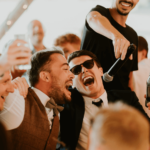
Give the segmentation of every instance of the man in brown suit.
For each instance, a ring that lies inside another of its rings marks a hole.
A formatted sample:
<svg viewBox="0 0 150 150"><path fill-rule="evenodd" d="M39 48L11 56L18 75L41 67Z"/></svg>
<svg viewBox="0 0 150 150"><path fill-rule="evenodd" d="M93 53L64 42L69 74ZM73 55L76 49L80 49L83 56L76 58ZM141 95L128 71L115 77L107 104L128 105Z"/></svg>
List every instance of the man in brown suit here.
<svg viewBox="0 0 150 150"><path fill-rule="evenodd" d="M23 101L16 91L8 96L6 99L7 104L12 103L11 107L13 110L8 109L4 110L3 114L9 116L8 119L6 116L4 120L8 120L5 122L17 122L12 128L9 123L9 129L12 135L14 149L17 150L48 150L54 150L58 148L57 140L59 132L59 112L64 108L58 105L64 104L68 101L71 101L71 92L68 90L69 86L72 86L72 80L75 76L70 72L68 64L64 56L63 55L62 51L58 50L56 48L52 50L45 50L35 53L32 58L31 63L31 68L29 72L29 78L32 88L29 88L27 97ZM10 115L18 113L17 117L10 117ZM20 100L15 100L18 98ZM12 111L15 110L15 112Z"/></svg>

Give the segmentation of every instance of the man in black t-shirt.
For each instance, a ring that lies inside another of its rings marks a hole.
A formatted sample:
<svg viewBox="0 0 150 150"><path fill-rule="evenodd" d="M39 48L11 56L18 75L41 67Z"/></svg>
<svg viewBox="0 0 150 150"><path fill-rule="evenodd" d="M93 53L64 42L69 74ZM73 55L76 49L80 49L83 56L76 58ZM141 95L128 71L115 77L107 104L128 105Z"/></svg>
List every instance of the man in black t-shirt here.
<svg viewBox="0 0 150 150"><path fill-rule="evenodd" d="M112 65L113 65L117 58L121 57L122 61L124 59L127 51L127 49L131 43L134 43L138 48L138 38L137 34L132 28L127 25L126 24L126 20L130 11L135 7L139 0L123 0L125 1L119 0L113 0L113 3L112 8L108 9L98 5L90 11L90 12L87 16L86 20L82 39L81 44L81 49L84 49L93 52L98 58L102 66L103 70L104 73L108 71ZM130 56L130 58L120 70L114 77L113 81L108 83L104 82L104 86L107 91L114 89L121 90L133 90L132 77L132 71L136 70L138 69L137 64L137 50L135 51L133 55Z"/></svg>

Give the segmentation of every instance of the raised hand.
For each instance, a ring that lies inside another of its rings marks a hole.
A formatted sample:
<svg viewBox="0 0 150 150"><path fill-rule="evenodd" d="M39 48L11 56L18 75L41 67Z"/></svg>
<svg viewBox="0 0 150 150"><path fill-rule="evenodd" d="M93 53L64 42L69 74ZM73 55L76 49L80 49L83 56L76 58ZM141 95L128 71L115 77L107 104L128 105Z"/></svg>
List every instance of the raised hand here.
<svg viewBox="0 0 150 150"><path fill-rule="evenodd" d="M25 99L28 93L28 90L29 86L25 78L24 77L20 78L22 77L19 77L15 78L12 82L12 83L14 86L14 88L19 90L20 95L22 95Z"/></svg>
<svg viewBox="0 0 150 150"><path fill-rule="evenodd" d="M114 49L115 57L117 58L121 57L121 58L123 61L125 57L129 46L130 46L130 42L123 36L121 34L116 36L115 36L113 40ZM131 54L130 58L131 60L133 56Z"/></svg>
<svg viewBox="0 0 150 150"><path fill-rule="evenodd" d="M6 48L0 57L0 69L2 73L2 71L4 72L10 69L11 69L12 66L27 64L30 62L31 55L31 51L26 45L25 46L26 42L22 40L17 40L19 39L15 40L12 44L7 47Z"/></svg>

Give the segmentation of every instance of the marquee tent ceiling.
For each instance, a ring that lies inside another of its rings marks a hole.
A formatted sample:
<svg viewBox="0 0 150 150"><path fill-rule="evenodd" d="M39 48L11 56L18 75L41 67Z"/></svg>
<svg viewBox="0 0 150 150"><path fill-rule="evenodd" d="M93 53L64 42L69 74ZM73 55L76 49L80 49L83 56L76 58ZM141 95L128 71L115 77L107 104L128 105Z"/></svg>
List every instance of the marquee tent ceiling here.
<svg viewBox="0 0 150 150"><path fill-rule="evenodd" d="M21 34L26 35L26 28L29 22L34 19L37 19L41 21L45 27L46 33L44 41L45 45L48 47L52 46L54 39L61 34L68 32L72 32L76 34L81 37L81 33L87 13L89 12L91 8L98 4L102 5L106 7L110 7L112 0L0 0L0 38L4 35L0 41L0 51L6 42L15 35ZM138 5L136 7L131 13L128 18L127 23L136 30L138 34L144 36L148 41L150 46L150 0L140 0ZM30 5L28 9L22 9L23 2L29 2ZM19 6L22 10L18 12L15 10L19 10ZM8 30L6 29L10 29L5 35L4 32ZM22 3L20 6L19 3ZM11 23L9 21L10 19Z"/></svg>

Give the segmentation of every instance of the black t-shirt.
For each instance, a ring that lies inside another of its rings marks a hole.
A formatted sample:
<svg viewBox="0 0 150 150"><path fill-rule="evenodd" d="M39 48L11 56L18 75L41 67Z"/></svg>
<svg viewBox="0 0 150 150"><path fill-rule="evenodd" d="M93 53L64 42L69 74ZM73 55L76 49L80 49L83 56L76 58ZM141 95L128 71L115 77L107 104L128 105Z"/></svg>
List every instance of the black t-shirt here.
<svg viewBox="0 0 150 150"><path fill-rule="evenodd" d="M95 32L88 24L87 21L85 23L83 35L81 43L81 49L90 51L94 53L98 58L101 64L104 73L107 72L114 63L116 60L114 52L114 48L113 45L112 40L111 40L104 36ZM104 88L108 91L113 89L122 90L130 90L130 88L128 86L129 78L129 74L130 72L138 69L137 52L137 48L135 53L134 51L133 58L133 60L128 60L124 65L118 72L114 77L113 81L108 83L107 83L103 81L104 85ZM91 10L92 11L96 11L107 18L110 22L126 39L130 41L130 43L134 43L138 48L138 38L137 34L132 28L127 25L125 26L127 27L123 27L114 20L111 15L108 9L98 5L96 7Z"/></svg>

